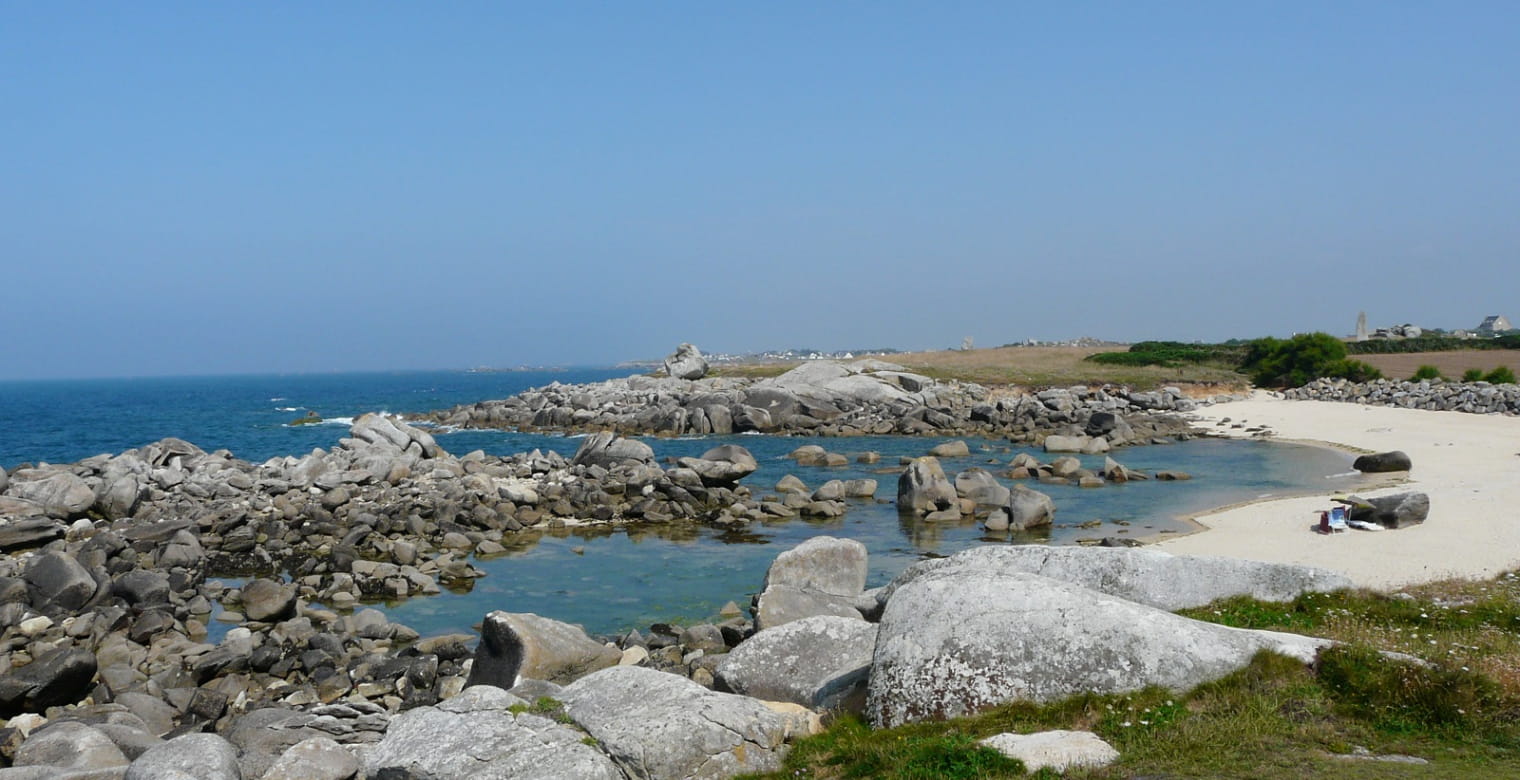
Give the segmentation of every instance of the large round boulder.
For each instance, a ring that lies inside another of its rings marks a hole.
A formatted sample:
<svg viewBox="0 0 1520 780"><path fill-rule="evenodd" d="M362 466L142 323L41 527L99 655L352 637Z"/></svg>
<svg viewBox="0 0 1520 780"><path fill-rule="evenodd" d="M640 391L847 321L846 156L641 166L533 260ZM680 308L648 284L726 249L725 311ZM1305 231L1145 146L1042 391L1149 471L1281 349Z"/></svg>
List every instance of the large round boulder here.
<svg viewBox="0 0 1520 780"><path fill-rule="evenodd" d="M41 471L28 469L17 472L8 489L11 496L34 502L49 516L62 519L75 517L89 509L96 501L95 492L85 480L74 474L62 471Z"/></svg>
<svg viewBox="0 0 1520 780"><path fill-rule="evenodd" d="M1380 473L1409 471L1412 467L1411 459L1407 454L1401 451L1391 451L1359 456L1353 463L1353 468L1364 473Z"/></svg>
<svg viewBox="0 0 1520 780"><path fill-rule="evenodd" d="M1026 530L1032 528L1051 525L1056 509L1053 501L1047 494L1016 484L1009 492L1006 510L1009 521L1009 527L1015 530Z"/></svg>
<svg viewBox="0 0 1520 780"><path fill-rule="evenodd" d="M727 654L717 668L716 677L720 689L764 700L790 702L815 710L862 712L864 707L865 687L877 634L877 625L856 619L832 616L814 616L756 633Z"/></svg>
<svg viewBox="0 0 1520 780"><path fill-rule="evenodd" d="M1183 691L1243 668L1260 650L1272 650L1310 663L1326 641L1292 635L1236 629L1206 623L1033 574L987 570L946 570L927 572L899 588L886 603L870 674L867 716L876 727L965 716L1002 703L1017 701L1048 702L1084 693L1109 694L1136 691L1153 685Z"/></svg>
<svg viewBox="0 0 1520 780"><path fill-rule="evenodd" d="M660 778L721 778L743 773L759 773L777 770L784 755L788 720L756 699L711 691L684 677L642 667L618 666L591 674L562 689L560 696L568 713L632 779L653 780Z"/></svg>
<svg viewBox="0 0 1520 780"><path fill-rule="evenodd" d="M631 464L652 464L655 460L653 449L641 441L619 437L612 433L604 431L586 437L571 460L574 465L600 466L606 468Z"/></svg>
<svg viewBox="0 0 1520 780"><path fill-rule="evenodd" d="M675 351L664 359L664 365L667 375L673 378L688 380L695 380L703 378L709 370L709 365L698 348L690 343L681 343Z"/></svg>
<svg viewBox="0 0 1520 780"><path fill-rule="evenodd" d="M899 511L926 514L951 508L956 505L958 498L954 485L950 482L937 458L928 456L914 459L901 474L898 481L897 504Z"/></svg>
<svg viewBox="0 0 1520 780"><path fill-rule="evenodd" d="M566 684L584 675L617 664L621 658L621 652L591 638L579 627L529 613L513 613L494 611L484 616L481 641L476 650L468 685L489 685L505 689L514 688L520 677Z"/></svg>
<svg viewBox="0 0 1520 780"><path fill-rule="evenodd" d="M863 591L867 574L868 554L864 545L857 541L819 535L777 556L767 571L762 590L756 602L755 619L757 630L764 630L807 617L826 615L861 619L855 601Z"/></svg>

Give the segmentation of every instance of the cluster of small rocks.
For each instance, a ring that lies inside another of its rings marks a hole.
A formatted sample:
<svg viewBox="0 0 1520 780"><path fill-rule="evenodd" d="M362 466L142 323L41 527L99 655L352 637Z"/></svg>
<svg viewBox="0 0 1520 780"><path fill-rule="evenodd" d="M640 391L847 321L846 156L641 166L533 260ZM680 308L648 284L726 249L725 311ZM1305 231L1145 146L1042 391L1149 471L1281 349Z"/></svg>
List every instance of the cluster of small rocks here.
<svg viewBox="0 0 1520 780"><path fill-rule="evenodd" d="M973 383L941 382L875 359L850 362L812 361L771 379L650 377L639 376L578 385L553 384L501 399L431 413L430 420L450 427L528 430L587 431L609 430L632 435L692 435L749 432L835 436L906 434L1005 436L1016 441L1036 441L1050 434L1104 436L1109 446L1149 442L1153 437L1185 434L1188 426L1172 413L1194 410L1195 404L1176 388L1141 393L1115 387L1050 389L1031 395L991 389ZM1100 433L1088 433L1092 417L1100 412Z"/></svg>
<svg viewBox="0 0 1520 780"><path fill-rule="evenodd" d="M1152 475L1126 467L1108 456L1101 471L1085 469L1077 458L1066 456L1044 464L1028 453L1019 453L998 476L982 467L964 468L951 479L946 473L938 458L932 455L910 460L898 480L897 504L901 512L913 513L928 521L954 521L966 517L979 517L988 531L1021 531L1052 524L1056 505L1049 495L1018 484L1010 488L1001 484L995 476L1016 480L1033 478L1044 484L1073 484L1088 488L1151 479ZM1191 476L1179 471L1158 471L1153 477L1159 480L1186 480ZM958 453L966 446L958 441L961 449L937 447L935 451Z"/></svg>
<svg viewBox="0 0 1520 780"><path fill-rule="evenodd" d="M1448 382L1440 380L1401 381L1384 379L1361 383L1340 379L1320 378L1301 387L1283 391L1288 399L1334 401L1437 411L1454 411L1479 414L1520 415L1520 385L1509 384L1497 385L1486 382Z"/></svg>

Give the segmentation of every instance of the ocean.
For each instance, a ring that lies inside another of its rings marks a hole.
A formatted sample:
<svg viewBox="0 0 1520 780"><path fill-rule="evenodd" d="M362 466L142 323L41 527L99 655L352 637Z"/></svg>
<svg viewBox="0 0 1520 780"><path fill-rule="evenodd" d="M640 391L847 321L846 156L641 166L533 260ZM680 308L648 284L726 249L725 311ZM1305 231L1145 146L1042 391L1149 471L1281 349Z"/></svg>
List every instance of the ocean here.
<svg viewBox="0 0 1520 780"><path fill-rule="evenodd" d="M1117 450L1112 456L1132 469L1186 471L1195 478L1184 482L1136 482L1093 489L1041 485L1057 503L1056 528L1030 535L987 534L976 522L930 523L900 517L889 501L895 496L899 457L921 455L945 439L903 437L823 438L739 435L646 440L661 458L697 455L722 442L748 447L762 467L744 481L760 496L790 472L814 488L829 479L876 478L876 501L852 500L846 516L826 521L795 519L755 524L737 531L702 527L635 526L617 530L528 531L507 540L508 555L475 562L488 573L468 591L376 605L425 635L470 629L490 610L534 612L607 635L660 622L689 623L713 619L728 600L746 606L774 555L820 533L855 538L866 544L872 558L868 586L881 585L916 560L990 543L1075 544L1079 539L1182 531L1184 517L1216 506L1296 493L1353 489L1358 479L1346 453L1284 443L1209 439ZM335 446L356 415L375 410L407 415L515 394L551 382L591 382L628 374L626 369L590 368L550 372L408 372L0 382L0 466L73 461L101 453L116 453L171 436L255 462ZM540 448L573 455L580 437L475 430L438 433L438 444L456 456L478 449L498 456ZM784 455L809 442L844 454L878 451L881 463L830 468L798 467ZM970 439L971 456L943 461L948 473L978 465L994 471L1022 450L1005 441ZM320 425L291 425L310 411L324 418ZM1101 467L1103 456L1083 457L1086 467Z"/></svg>

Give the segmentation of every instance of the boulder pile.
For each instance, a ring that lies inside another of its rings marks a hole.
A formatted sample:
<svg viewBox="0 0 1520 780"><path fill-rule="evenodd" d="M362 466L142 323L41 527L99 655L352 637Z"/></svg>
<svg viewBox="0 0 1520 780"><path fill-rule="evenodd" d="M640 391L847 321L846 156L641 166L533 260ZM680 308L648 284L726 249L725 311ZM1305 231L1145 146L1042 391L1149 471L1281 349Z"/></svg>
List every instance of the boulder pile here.
<svg viewBox="0 0 1520 780"><path fill-rule="evenodd" d="M1440 380L1401 381L1385 379L1362 383L1351 382L1347 380L1322 378L1313 381L1301 387L1284 391L1284 396L1291 399L1351 402L1360 404L1440 411L1455 411L1468 413L1520 415L1520 385L1509 384L1497 385L1486 382L1448 382Z"/></svg>
<svg viewBox="0 0 1520 780"><path fill-rule="evenodd" d="M1121 388L1060 388L1022 395L962 382L941 382L883 361L810 361L777 377L760 380L722 377L691 379L678 353L667 360L668 377L637 376L581 385L550 384L503 400L486 401L431 413L430 420L453 427L570 431L608 430L630 435L693 435L749 432L835 436L903 434L986 435L1036 443L1049 435L1071 435L1092 451L1189 433L1186 423L1174 414L1196 408L1177 388L1138 393Z"/></svg>

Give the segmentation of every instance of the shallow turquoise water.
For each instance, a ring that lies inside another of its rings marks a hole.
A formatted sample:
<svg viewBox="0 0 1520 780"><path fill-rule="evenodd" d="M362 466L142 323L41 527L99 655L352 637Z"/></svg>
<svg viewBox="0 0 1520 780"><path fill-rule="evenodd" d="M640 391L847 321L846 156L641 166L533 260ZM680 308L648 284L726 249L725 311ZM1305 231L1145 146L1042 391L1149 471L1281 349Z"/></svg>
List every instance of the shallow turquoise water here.
<svg viewBox="0 0 1520 780"><path fill-rule="evenodd" d="M1113 457L1131 468L1181 470L1195 478L1184 482L1138 482L1087 489L1070 486L1034 485L1052 496L1057 506L1056 527L1043 533L987 534L977 522L931 523L900 516L889 500L895 497L898 455L921 455L942 439L899 438L821 439L739 436L681 440L648 440L660 456L697 455L717 443L732 442L748 447L763 465L744 481L759 495L766 494L781 476L791 472L814 488L828 479L877 478L877 501L852 500L846 516L828 521L793 519L752 525L734 533L712 528L685 529L675 538L659 526L611 531L572 529L524 535L523 548L506 556L476 563L488 573L469 593L408 600L386 610L396 619L426 634L467 630L490 610L534 612L581 625L593 633L611 634L661 621L688 623L712 619L730 599L744 607L760 586L769 563L777 554L811 537L824 534L860 540L870 551L869 587L881 585L913 561L985 544L1036 543L1070 544L1083 537L1151 533L1185 528L1178 518L1210 508L1275 495L1348 489L1359 478L1349 475L1351 456L1324 449L1291 444L1207 439L1119 450ZM816 443L836 452L880 451L883 463L832 468L800 467L782 456L805 443ZM947 471L1006 464L1017 451L1004 442L968 440L974 452L967 458L941 459ZM1100 467L1103 456L1083 456L1084 466ZM1076 527L1091 520L1103 521L1097 529ZM449 448L455 437L444 436L440 443Z"/></svg>
<svg viewBox="0 0 1520 780"><path fill-rule="evenodd" d="M976 523L931 524L900 518L891 504L853 500L847 516L830 522L791 520L753 526L737 533L697 527L672 538L670 529L638 527L623 531L525 534L513 554L478 564L489 573L470 592L411 600L387 609L394 617L427 634L467 629L489 610L532 611L609 634L659 621L690 622L709 619L730 599L745 605L776 554L814 535L828 534L859 539L871 552L870 585L881 584L914 560L989 543L1074 543L1079 538L1182 528L1176 517L1267 495L1349 489L1350 456L1317 448L1250 441L1197 440L1178 444L1122 449L1113 456L1132 468L1181 470L1195 475L1191 482L1141 482L1095 489L1043 485L1058 505L1057 527L1040 535L986 537ZM0 383L0 467L43 460L61 462L133 448L172 435L210 449L225 448L250 461L334 446L348 431L343 420L368 411L419 412L504 396L551 382L592 382L628 373L614 369L581 369L564 372L430 372L9 382ZM660 457L694 456L719 443L736 442L754 452L762 468L744 482L761 496L782 476L792 472L814 488L829 478L875 478L879 501L894 498L899 456L919 456L944 439L882 437L845 439L733 436L649 441ZM438 436L441 445L457 456L478 448L502 456L541 447L571 456L581 441L575 437L463 430ZM880 466L798 467L783 455L808 442L848 455L872 449L882 454ZM949 473L973 466L1001 467L1018 451L999 441L970 440L972 456L943 462ZM333 421L326 425L290 427L308 409ZM1077 524L1100 519L1101 527L1081 530ZM1102 464L1100 456L1082 458L1090 468Z"/></svg>

